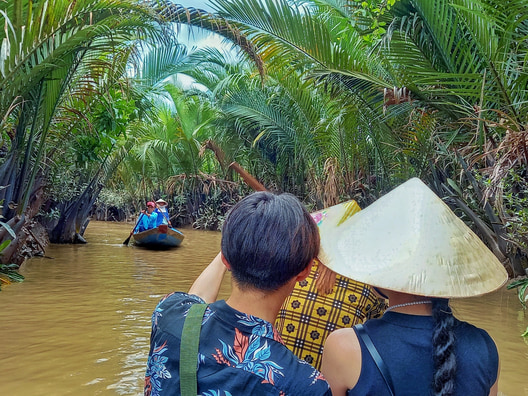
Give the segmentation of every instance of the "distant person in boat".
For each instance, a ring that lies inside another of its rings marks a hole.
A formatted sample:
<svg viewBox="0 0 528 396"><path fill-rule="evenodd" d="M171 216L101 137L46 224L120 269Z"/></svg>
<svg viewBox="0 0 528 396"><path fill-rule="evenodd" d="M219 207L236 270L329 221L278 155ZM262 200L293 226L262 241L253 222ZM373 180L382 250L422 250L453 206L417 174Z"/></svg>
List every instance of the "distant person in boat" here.
<svg viewBox="0 0 528 396"><path fill-rule="evenodd" d="M331 253L326 251L326 240L333 237L353 215L361 210L356 201L350 200L311 214L318 225L320 233L321 245L318 260L314 260L310 274L306 279L296 283L294 289L282 306L275 324L285 344L298 356L320 370L324 343L331 332L340 328L349 328L370 318L380 317L386 305L385 299L380 299L372 287L337 274L332 270L333 260Z"/></svg>
<svg viewBox="0 0 528 396"><path fill-rule="evenodd" d="M158 199L156 202L156 208L154 212L158 215L157 216L156 226L158 226L162 224L166 224L172 227L172 225L169 218L169 214L167 205L168 205L166 201L162 199Z"/></svg>
<svg viewBox="0 0 528 396"><path fill-rule="evenodd" d="M255 192L237 203L228 214L222 228L221 251L196 280L187 293L177 292L167 296L157 305L152 318L151 346L147 366L144 394L149 395L267 395L314 396L331 394L328 384L317 370L304 361L297 358L283 343L273 324L284 299L288 296L296 283L307 276L319 249L319 235L316 224L297 198L288 194L275 195L267 192ZM226 270L231 271L231 294L227 300L216 300ZM191 354L192 339L199 339L199 345Z"/></svg>
<svg viewBox="0 0 528 396"><path fill-rule="evenodd" d="M499 289L507 280L508 276L503 266L478 237L420 180L415 178L398 187L353 217L335 237L329 249L341 257L334 270L346 276L377 287L389 297L389 306L382 318L370 320L351 329L341 329L334 332L327 338L323 354L322 371L330 383L334 396L370 395L441 396L496 396L498 389L499 357L495 343L486 331L455 318L449 305L449 298L477 296Z"/></svg>
<svg viewBox="0 0 528 396"><path fill-rule="evenodd" d="M141 217L140 221L139 221L135 232L142 232L157 227L157 213L154 212L156 205L154 202L150 201L147 204L147 210L142 210L140 215Z"/></svg>

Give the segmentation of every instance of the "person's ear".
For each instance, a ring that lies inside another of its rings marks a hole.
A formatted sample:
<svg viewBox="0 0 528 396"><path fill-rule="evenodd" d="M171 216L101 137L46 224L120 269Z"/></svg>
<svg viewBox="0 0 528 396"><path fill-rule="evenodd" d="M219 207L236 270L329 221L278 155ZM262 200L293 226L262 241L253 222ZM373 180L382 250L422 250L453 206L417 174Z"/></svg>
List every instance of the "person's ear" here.
<svg viewBox="0 0 528 396"><path fill-rule="evenodd" d="M307 266L304 270L299 273L296 278L296 282L299 282L305 280L309 275L311 271L313 263L313 259Z"/></svg>
<svg viewBox="0 0 528 396"><path fill-rule="evenodd" d="M226 267L228 271L231 271L231 266L223 254L222 252L221 255L221 259L223 263Z"/></svg>

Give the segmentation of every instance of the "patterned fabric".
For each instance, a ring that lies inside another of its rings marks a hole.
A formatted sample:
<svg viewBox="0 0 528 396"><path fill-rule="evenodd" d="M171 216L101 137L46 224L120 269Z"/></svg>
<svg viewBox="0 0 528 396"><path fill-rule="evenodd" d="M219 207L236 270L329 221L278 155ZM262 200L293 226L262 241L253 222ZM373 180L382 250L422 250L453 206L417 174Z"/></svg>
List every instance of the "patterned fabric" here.
<svg viewBox="0 0 528 396"><path fill-rule="evenodd" d="M377 298L371 287L362 283L337 275L333 292L325 296L318 294L315 285L318 265L316 262L312 267L311 272L307 279L297 283L291 295L287 298L280 311L276 322L276 326L285 344L297 356L319 369L321 364L322 352L325 341L330 332L340 328L350 327L369 318L379 317L386 307L385 303Z"/></svg>
<svg viewBox="0 0 528 396"><path fill-rule="evenodd" d="M273 395L277 396L296 395L332 395L328 384L319 372L305 362L297 358L284 346L278 333L272 324L256 317L242 313L231 308L222 300L209 305L204 315L200 339L198 362L198 394L205 396L222 396ZM204 303L199 297L183 293L174 293L165 297L157 306L152 317L151 346L147 366L144 392L145 396L170 395L179 395L179 355L181 335L184 320L192 304Z"/></svg>

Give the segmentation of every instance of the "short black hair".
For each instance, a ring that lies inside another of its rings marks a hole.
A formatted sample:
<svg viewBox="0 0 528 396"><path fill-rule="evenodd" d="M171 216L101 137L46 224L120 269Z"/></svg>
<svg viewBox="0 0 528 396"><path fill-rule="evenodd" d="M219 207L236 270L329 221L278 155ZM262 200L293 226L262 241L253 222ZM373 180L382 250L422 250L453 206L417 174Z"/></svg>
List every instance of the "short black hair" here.
<svg viewBox="0 0 528 396"><path fill-rule="evenodd" d="M221 249L225 258L230 265L233 279L241 287L249 287L265 290L276 290L304 270L319 253L320 240L317 226L308 212L295 196L285 193L278 195L267 192L256 192L239 201L231 210L225 220L222 229Z"/></svg>

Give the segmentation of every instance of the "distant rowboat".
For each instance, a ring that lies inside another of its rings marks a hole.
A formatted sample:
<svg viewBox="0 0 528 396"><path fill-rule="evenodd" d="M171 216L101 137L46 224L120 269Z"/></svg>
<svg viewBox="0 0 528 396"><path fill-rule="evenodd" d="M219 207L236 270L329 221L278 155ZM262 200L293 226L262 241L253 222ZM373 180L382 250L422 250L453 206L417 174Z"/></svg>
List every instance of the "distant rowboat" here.
<svg viewBox="0 0 528 396"><path fill-rule="evenodd" d="M133 234L133 237L137 246L148 248L157 249L170 248L179 246L184 238L183 233L176 229L168 227L165 223L155 228Z"/></svg>

